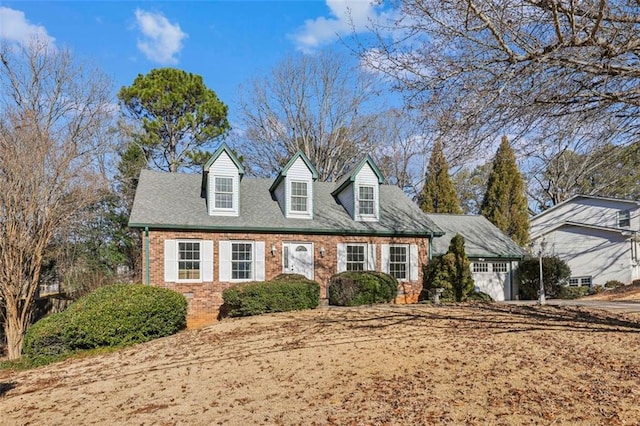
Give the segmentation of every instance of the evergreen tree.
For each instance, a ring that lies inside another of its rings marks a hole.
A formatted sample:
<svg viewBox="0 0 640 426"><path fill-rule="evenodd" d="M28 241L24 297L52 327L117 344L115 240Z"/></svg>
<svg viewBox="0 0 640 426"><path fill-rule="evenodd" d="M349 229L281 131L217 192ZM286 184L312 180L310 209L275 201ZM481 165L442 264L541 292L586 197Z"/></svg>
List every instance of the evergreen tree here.
<svg viewBox="0 0 640 426"><path fill-rule="evenodd" d="M425 181L420 198L420 206L422 210L428 213L449 213L458 214L462 213L458 200L455 188L449 175L449 169L447 161L444 155L442 143L436 140L431 155Z"/></svg>
<svg viewBox="0 0 640 426"><path fill-rule="evenodd" d="M473 279L471 275L470 264L465 252L464 239L459 233L451 241L447 253L442 257L431 260L425 268L424 273L423 291L419 297L420 301L429 299L429 290L440 288L444 289L442 295L442 299L446 301L464 301L468 296L474 292L475 287Z"/></svg>
<svg viewBox="0 0 640 426"><path fill-rule="evenodd" d="M528 241L529 219L527 200L525 193L524 181L516 163L515 155L506 137L504 135L493 162L493 167L488 179L487 188L482 204L480 212L484 216L501 230L508 235L518 244L525 245Z"/></svg>

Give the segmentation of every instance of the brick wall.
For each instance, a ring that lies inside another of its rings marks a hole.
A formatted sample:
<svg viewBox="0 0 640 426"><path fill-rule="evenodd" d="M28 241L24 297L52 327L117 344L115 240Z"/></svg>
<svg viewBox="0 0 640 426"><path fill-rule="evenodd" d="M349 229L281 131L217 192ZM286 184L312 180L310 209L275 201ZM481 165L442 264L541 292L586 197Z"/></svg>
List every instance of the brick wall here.
<svg viewBox="0 0 640 426"><path fill-rule="evenodd" d="M283 272L282 242L309 242L314 244L315 279L321 286L321 298L326 299L328 279L337 272L337 243L361 243L376 244L376 269L381 271L381 244L417 244L419 252L419 280L414 282L400 282L397 303L415 303L422 288L422 267L428 260L428 238L406 237L337 236L293 234L222 233L217 232L158 230L149 230L150 260L150 284L171 289L184 294L189 301L188 318L189 327L196 327L215 322L222 304L222 291L235 283L219 282L219 256L218 241L225 240L265 241L265 279L269 280ZM214 281L201 283L164 283L164 243L165 239L197 239L212 240L214 244ZM146 279L145 246L143 233L143 265L142 278ZM278 249L274 256L270 249L273 245ZM323 257L320 253L321 248L326 249Z"/></svg>

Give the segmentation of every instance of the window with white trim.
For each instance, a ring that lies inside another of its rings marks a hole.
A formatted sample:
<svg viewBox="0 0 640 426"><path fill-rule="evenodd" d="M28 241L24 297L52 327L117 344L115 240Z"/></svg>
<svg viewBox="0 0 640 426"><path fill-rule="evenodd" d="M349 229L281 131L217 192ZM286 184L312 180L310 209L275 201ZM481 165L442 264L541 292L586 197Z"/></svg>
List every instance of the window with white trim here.
<svg viewBox="0 0 640 426"><path fill-rule="evenodd" d="M581 277L580 280L580 285L583 286L591 286L592 284L592 277L588 276L590 277Z"/></svg>
<svg viewBox="0 0 640 426"><path fill-rule="evenodd" d="M308 212L308 182L292 181L290 185L291 193L291 204L290 208L292 212Z"/></svg>
<svg viewBox="0 0 640 426"><path fill-rule="evenodd" d="M408 280L409 260L409 245L389 245L389 274L399 280Z"/></svg>
<svg viewBox="0 0 640 426"><path fill-rule="evenodd" d="M231 242L231 280L249 280L253 279L253 243L249 242Z"/></svg>
<svg viewBox="0 0 640 426"><path fill-rule="evenodd" d="M473 272L476 273L480 273L487 272L489 271L488 264L489 263L483 262L474 262L473 265Z"/></svg>
<svg viewBox="0 0 640 426"><path fill-rule="evenodd" d="M358 209L359 215L364 216L371 216L375 215L375 202L374 187L366 185L360 185L358 188Z"/></svg>
<svg viewBox="0 0 640 426"><path fill-rule="evenodd" d="M569 280L569 285L572 286L591 286L592 284L592 277L590 276L583 276L581 277L570 277Z"/></svg>
<svg viewBox="0 0 640 426"><path fill-rule="evenodd" d="M572 286L578 286L580 281L579 282L579 278L575 277L571 277L569 280L569 285Z"/></svg>
<svg viewBox="0 0 640 426"><path fill-rule="evenodd" d="M492 265L493 269L493 272L498 273L506 273L508 270L507 263L505 262L501 262L497 263L493 263Z"/></svg>
<svg viewBox="0 0 640 426"><path fill-rule="evenodd" d="M220 177L216 176L214 179L214 207L217 209L233 209L233 178L229 177Z"/></svg>
<svg viewBox="0 0 640 426"><path fill-rule="evenodd" d="M178 264L178 281L182 281L201 280L201 266L200 245L200 241L178 241L178 254L177 258Z"/></svg>
<svg viewBox="0 0 640 426"><path fill-rule="evenodd" d="M630 211L628 210L621 210L617 212L618 226L619 227L630 227Z"/></svg>
<svg viewBox="0 0 640 426"><path fill-rule="evenodd" d="M366 270L366 245L362 244L354 245L349 243L346 247L346 271L361 271Z"/></svg>

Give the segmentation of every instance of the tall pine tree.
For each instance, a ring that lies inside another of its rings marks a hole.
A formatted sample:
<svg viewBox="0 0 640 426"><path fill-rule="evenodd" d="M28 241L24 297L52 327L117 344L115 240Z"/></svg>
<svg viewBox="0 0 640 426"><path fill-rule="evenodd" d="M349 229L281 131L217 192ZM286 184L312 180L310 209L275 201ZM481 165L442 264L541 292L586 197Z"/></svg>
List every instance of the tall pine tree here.
<svg viewBox="0 0 640 426"><path fill-rule="evenodd" d="M425 181L420 198L420 206L422 210L428 213L449 213L458 214L462 213L458 200L455 188L449 175L449 167L443 151L443 147L440 141L435 142L431 155Z"/></svg>
<svg viewBox="0 0 640 426"><path fill-rule="evenodd" d="M507 137L503 136L502 141L493 162L493 167L488 179L487 188L481 207L480 213L520 245L524 245L528 242L529 218L527 200L525 193L524 181L516 163L515 155L509 144Z"/></svg>

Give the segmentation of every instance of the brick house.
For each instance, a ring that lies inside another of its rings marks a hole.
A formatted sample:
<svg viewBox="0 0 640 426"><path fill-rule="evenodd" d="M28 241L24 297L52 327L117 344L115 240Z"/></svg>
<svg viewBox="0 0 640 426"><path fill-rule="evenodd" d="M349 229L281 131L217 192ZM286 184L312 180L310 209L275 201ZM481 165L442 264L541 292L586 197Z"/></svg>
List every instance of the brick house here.
<svg viewBox="0 0 640 426"><path fill-rule="evenodd" d="M188 320L191 326L215 321L222 303L222 290L239 282L268 280L282 273L300 273L321 283L321 298L327 298L327 281L335 273L347 270L377 270L392 274L400 281L397 302L415 302L422 286L422 267L429 259L432 238L443 233L398 187L383 184L383 176L368 155L348 174L337 182L318 182L316 169L302 152L295 153L275 179L244 177L244 168L226 144L222 144L203 167L202 175L158 172L145 170L141 173L128 226L141 230L143 237L143 280L146 284L170 288L185 294L189 302Z"/></svg>

